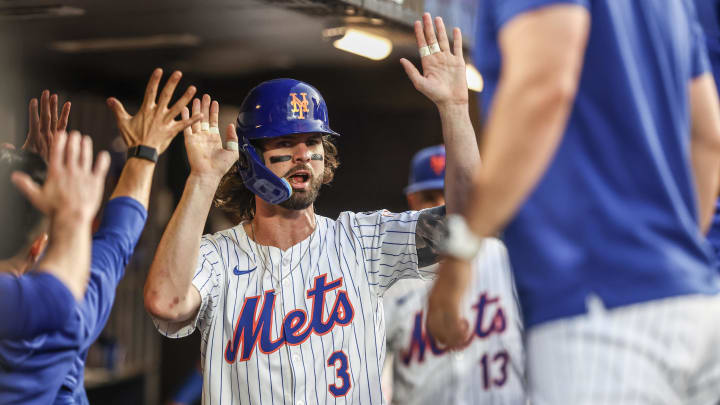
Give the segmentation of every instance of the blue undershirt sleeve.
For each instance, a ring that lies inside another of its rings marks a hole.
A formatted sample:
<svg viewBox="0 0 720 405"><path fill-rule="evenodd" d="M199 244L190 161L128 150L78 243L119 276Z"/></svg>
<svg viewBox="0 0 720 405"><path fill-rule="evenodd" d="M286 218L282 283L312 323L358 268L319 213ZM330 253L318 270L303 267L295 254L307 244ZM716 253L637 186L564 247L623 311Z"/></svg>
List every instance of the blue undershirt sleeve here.
<svg viewBox="0 0 720 405"><path fill-rule="evenodd" d="M52 275L43 272L35 271L20 277L4 274L0 275L0 339L27 339L39 334L59 329L66 323L76 304L74 297L65 285Z"/></svg>
<svg viewBox="0 0 720 405"><path fill-rule="evenodd" d="M496 24L495 29L499 30L503 25L517 16L523 13L528 12L547 6L567 4L568 5L578 5L590 9L589 0L489 0L493 2L494 16Z"/></svg>
<svg viewBox="0 0 720 405"><path fill-rule="evenodd" d="M125 268L128 264L143 230L147 216L147 211L139 202L129 197L118 197L109 201L105 207L101 226L93 236L90 279L87 292L80 308L85 320L85 336L88 342L93 342L102 331L109 317L114 301L117 287L124 274Z"/></svg>

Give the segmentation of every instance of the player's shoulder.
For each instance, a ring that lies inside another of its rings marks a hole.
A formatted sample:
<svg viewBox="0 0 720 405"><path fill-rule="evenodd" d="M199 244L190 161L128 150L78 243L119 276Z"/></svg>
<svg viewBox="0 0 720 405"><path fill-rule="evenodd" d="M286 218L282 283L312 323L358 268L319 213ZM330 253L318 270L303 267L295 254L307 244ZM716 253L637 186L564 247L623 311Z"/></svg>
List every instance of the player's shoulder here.
<svg viewBox="0 0 720 405"><path fill-rule="evenodd" d="M357 212L345 211L338 216L337 222L346 222L365 225L382 224L396 222L415 222L420 211L413 211L393 212L386 209Z"/></svg>
<svg viewBox="0 0 720 405"><path fill-rule="evenodd" d="M241 223L235 226L222 230L218 231L214 233L204 234L201 239L201 249L211 249L220 252L222 246L232 245L237 246L241 246L243 242L247 239L247 235Z"/></svg>

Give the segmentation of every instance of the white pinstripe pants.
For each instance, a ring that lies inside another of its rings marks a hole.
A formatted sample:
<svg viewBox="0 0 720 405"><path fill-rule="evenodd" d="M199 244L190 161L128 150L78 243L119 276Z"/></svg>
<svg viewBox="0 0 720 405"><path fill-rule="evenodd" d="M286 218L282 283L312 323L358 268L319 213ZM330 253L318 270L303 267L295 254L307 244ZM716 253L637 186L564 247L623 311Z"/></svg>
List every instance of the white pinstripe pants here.
<svg viewBox="0 0 720 405"><path fill-rule="evenodd" d="M597 296L589 299L587 314L546 323L531 329L527 336L528 372L532 404L536 405L663 404L713 405L720 399L720 296L706 296L693 295L675 297L606 310Z"/></svg>

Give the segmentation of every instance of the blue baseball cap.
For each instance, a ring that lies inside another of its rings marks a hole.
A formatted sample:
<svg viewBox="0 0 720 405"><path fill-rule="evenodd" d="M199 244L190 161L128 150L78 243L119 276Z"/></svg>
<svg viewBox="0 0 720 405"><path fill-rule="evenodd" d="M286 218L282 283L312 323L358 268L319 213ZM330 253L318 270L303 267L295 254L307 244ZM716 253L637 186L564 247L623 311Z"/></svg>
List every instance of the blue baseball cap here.
<svg viewBox="0 0 720 405"><path fill-rule="evenodd" d="M437 145L431 147L425 148L416 153L411 162L409 181L409 185L404 190L406 195L415 192L432 189L444 189L445 164L446 156L444 145Z"/></svg>

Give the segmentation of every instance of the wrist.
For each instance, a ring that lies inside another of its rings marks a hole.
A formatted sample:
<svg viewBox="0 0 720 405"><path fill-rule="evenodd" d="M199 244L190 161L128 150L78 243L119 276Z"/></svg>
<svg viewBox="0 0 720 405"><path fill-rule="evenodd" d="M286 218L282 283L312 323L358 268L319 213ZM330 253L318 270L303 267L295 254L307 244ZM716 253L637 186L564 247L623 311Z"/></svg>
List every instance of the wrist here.
<svg viewBox="0 0 720 405"><path fill-rule="evenodd" d="M441 252L450 258L466 262L475 257L482 247L482 238L474 233L470 230L464 217L458 214L451 214L447 216L448 237L442 243L440 247Z"/></svg>
<svg viewBox="0 0 720 405"><path fill-rule="evenodd" d="M469 116L469 105L468 100L453 100L455 101L447 100L449 101L440 102L436 103L437 108L441 117L448 117Z"/></svg>
<svg viewBox="0 0 720 405"><path fill-rule="evenodd" d="M205 191L209 191L211 190L213 195L219 185L222 176L218 176L214 174L208 173L203 173L193 172L192 170L187 180L186 185L191 187Z"/></svg>

